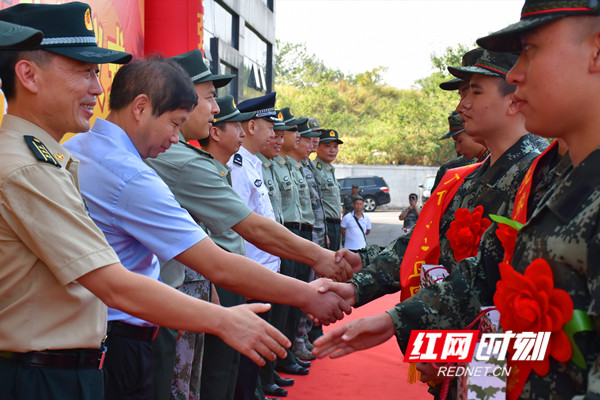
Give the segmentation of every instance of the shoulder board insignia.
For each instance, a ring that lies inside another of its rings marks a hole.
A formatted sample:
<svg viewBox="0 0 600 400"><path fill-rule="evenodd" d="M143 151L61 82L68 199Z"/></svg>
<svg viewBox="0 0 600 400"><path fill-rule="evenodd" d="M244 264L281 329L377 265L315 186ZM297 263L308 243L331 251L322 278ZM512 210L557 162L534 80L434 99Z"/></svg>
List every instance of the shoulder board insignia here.
<svg viewBox="0 0 600 400"><path fill-rule="evenodd" d="M295 165L296 168L300 168L300 166L297 162Z"/></svg>
<svg viewBox="0 0 600 400"><path fill-rule="evenodd" d="M322 165L319 161L316 166L317 169L321 170L322 169Z"/></svg>
<svg viewBox="0 0 600 400"><path fill-rule="evenodd" d="M282 165L286 164L285 163L285 159L284 161L283 159L278 162Z"/></svg>
<svg viewBox="0 0 600 400"><path fill-rule="evenodd" d="M225 171L220 171L220 175L222 176L226 176L227 174L227 172Z"/></svg>
<svg viewBox="0 0 600 400"><path fill-rule="evenodd" d="M254 182L254 184L256 187L260 187L262 185L262 181L260 179L256 179Z"/></svg>
<svg viewBox="0 0 600 400"><path fill-rule="evenodd" d="M268 168L269 167L269 163L265 162L264 161L263 166Z"/></svg>
<svg viewBox="0 0 600 400"><path fill-rule="evenodd" d="M312 177L312 175L311 174L307 174L306 177L307 179L311 179Z"/></svg>
<svg viewBox="0 0 600 400"><path fill-rule="evenodd" d="M299 179L299 183L304 183L304 179L300 178Z"/></svg>
<svg viewBox="0 0 600 400"><path fill-rule="evenodd" d="M289 175L288 177L287 175L283 177L284 182L285 181L289 181L290 177L289 179Z"/></svg>
<svg viewBox="0 0 600 400"><path fill-rule="evenodd" d="M328 178L327 181L329 182L333 182L333 179L332 178Z"/></svg>
<svg viewBox="0 0 600 400"><path fill-rule="evenodd" d="M272 186L272 184L273 184L271 180L268 180L267 184L270 186Z"/></svg>
<svg viewBox="0 0 600 400"><path fill-rule="evenodd" d="M59 153L54 153L54 157L60 162L63 162L65 160L65 156L63 154Z"/></svg>
<svg viewBox="0 0 600 400"><path fill-rule="evenodd" d="M37 158L39 160L56 166L60 168L61 166L60 164L50 152L48 149L40 140L33 136L23 136L25 140L29 147Z"/></svg>
<svg viewBox="0 0 600 400"><path fill-rule="evenodd" d="M233 163L238 165L241 166L242 166L243 160L242 156L238 153L234 154Z"/></svg>

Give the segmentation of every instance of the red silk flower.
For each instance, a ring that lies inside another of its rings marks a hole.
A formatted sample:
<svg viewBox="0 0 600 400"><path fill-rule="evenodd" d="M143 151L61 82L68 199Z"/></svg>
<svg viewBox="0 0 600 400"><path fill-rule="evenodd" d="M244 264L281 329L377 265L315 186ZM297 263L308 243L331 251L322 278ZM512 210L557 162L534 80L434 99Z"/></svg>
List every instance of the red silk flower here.
<svg viewBox="0 0 600 400"><path fill-rule="evenodd" d="M503 262L511 263L514 252L518 231L517 229L513 227L499 222L496 234L501 243L505 253L504 254Z"/></svg>
<svg viewBox="0 0 600 400"><path fill-rule="evenodd" d="M455 220L451 222L450 226L447 232L447 237L454 254L455 261L460 261L465 258L473 256L477 254L481 237L484 231L491 225L491 221L487 218L482 218L483 212L483 206L479 205L474 209L472 213L466 208L460 208L455 211Z"/></svg>
<svg viewBox="0 0 600 400"><path fill-rule="evenodd" d="M517 373L509 375L508 387L509 399L518 398L532 368L539 376L545 376L549 370L549 359L548 354L560 362L566 362L571 358L572 350L570 342L566 334L563 330L563 326L572 318L573 310L573 302L568 293L561 289L554 288L553 273L548 263L542 259L536 259L526 268L524 276L517 272L508 264L503 262L499 266L501 279L497 284L497 288L494 298L494 303L500 313L500 323L504 331L511 331L515 333L528 332L551 332L549 344L543 361L509 361L509 365L515 365ZM509 354L512 352L509 345Z"/></svg>

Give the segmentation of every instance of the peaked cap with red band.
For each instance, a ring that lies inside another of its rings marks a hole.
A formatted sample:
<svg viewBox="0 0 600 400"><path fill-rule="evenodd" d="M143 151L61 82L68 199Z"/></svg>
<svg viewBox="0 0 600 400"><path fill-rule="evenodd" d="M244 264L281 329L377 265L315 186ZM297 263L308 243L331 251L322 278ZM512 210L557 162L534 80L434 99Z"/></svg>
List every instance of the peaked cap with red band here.
<svg viewBox="0 0 600 400"><path fill-rule="evenodd" d="M521 36L525 33L543 25L561 18L573 16L600 15L600 9L599 0L526 0L522 9L520 21L487 36L477 40L477 44L483 48L495 51L520 53L521 49Z"/></svg>

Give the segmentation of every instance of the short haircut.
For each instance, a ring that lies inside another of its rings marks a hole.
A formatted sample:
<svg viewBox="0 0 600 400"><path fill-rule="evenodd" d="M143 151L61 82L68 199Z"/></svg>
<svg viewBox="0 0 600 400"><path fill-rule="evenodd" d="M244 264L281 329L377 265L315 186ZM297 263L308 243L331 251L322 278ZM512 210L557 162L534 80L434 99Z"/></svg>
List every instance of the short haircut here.
<svg viewBox="0 0 600 400"><path fill-rule="evenodd" d="M509 84L506 79L498 77L498 90L502 97L504 97L516 91L517 87L516 85Z"/></svg>
<svg viewBox="0 0 600 400"><path fill-rule="evenodd" d="M226 130L226 124L225 120L220 122L212 123L212 126L222 131ZM198 139L200 146L205 147L211 142L210 137L210 131L208 136L202 139Z"/></svg>
<svg viewBox="0 0 600 400"><path fill-rule="evenodd" d="M409 195L409 200L412 198L417 199L418 199L418 198L417 194L413 193L412 193L410 194Z"/></svg>
<svg viewBox="0 0 600 400"><path fill-rule="evenodd" d="M191 111L198 103L197 95L189 74L176 62L162 57L154 56L147 59L137 60L123 66L118 70L113 79L109 102L110 110L120 110L129 105L138 95L143 94L148 96L152 105L152 112L154 116L159 116L166 112L181 109Z"/></svg>
<svg viewBox="0 0 600 400"><path fill-rule="evenodd" d="M359 200L364 202L364 198L360 196L356 196L353 201L353 204L357 202L355 201L359 201Z"/></svg>
<svg viewBox="0 0 600 400"><path fill-rule="evenodd" d="M2 89L7 100L13 99L16 95L16 84L15 65L21 60L28 60L37 64L42 67L48 66L55 54L44 50L30 50L26 51L10 50L6 51L0 51L0 77L2 80Z"/></svg>

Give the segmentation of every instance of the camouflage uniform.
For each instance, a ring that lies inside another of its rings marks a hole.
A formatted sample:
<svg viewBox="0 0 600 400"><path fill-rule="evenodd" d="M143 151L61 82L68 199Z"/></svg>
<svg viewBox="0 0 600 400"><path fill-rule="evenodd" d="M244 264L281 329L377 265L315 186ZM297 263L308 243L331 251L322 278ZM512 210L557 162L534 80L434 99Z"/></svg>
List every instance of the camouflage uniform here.
<svg viewBox="0 0 600 400"><path fill-rule="evenodd" d="M490 213L510 217L515 194L530 164L539 153L534 147L531 134L522 137L512 146L491 166L489 158L464 180L447 209L441 217L439 230L440 250L439 263L443 265L451 272L456 268L457 264L446 234L458 208L467 208L471 210L479 205L483 205L485 217ZM377 246L371 245L364 251L360 252L365 268L354 275L351 281L356 287L356 294L357 306L364 304L382 295L400 290L399 273L401 262L411 236L412 231L397 239L380 252ZM402 308L406 302L396 306Z"/></svg>
<svg viewBox="0 0 600 400"><path fill-rule="evenodd" d="M412 329L462 329L473 321L482 306L492 305L497 282L499 278L498 264L503 257L504 251L495 234L496 228L494 224L483 235L478 255L458 262L458 268L443 281L422 290L389 312L394 320L398 342L402 350L406 351L406 346ZM561 181L563 176L567 174L571 164L568 157L561 158L556 148L539 161L533 177L532 189L528 201L528 217L532 214L536 204L548 192L553 190L552 186ZM533 239L524 239L520 232L518 243L538 252L536 256L529 257L526 262L519 262L521 269L517 268L517 262L512 262L521 273L533 259L543 256L548 251L533 243ZM556 394L556 386L548 391L549 383L545 382L541 394L533 399L555 398L550 393ZM562 381L560 385L574 385ZM521 258L515 250L515 259ZM558 282L556 272L554 282ZM430 391L435 394L435 389Z"/></svg>
<svg viewBox="0 0 600 400"><path fill-rule="evenodd" d="M452 159L448 161L441 165L436 174L436 177L433 185L431 189L432 194L446 172L451 169L472 164L478 161L476 158L470 159L461 156ZM482 158L485 159L485 156Z"/></svg>
<svg viewBox="0 0 600 400"><path fill-rule="evenodd" d="M302 172L308 185L311 200L311 204L315 219L313 226L312 237L312 241L318 244L322 247L326 248L326 229L325 216L322 202L321 201L321 193L319 183L317 179L313 164L307 159L303 159L301 162L302 168Z"/></svg>
<svg viewBox="0 0 600 400"><path fill-rule="evenodd" d="M577 394L592 398L600 398L600 176L598 172L600 165L600 149L596 149L547 194L540 205L535 210L530 220L519 232L513 259L513 265L516 271L523 273L526 267L535 259L542 258L549 263L553 271L555 287L565 290L573 300L574 308L586 312L593 322L594 331L575 334L576 342L586 361L587 369L581 369L572 362L560 363L551 359L549 373L543 378L531 372L521 397L529 399L570 399Z"/></svg>

